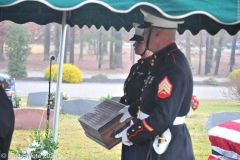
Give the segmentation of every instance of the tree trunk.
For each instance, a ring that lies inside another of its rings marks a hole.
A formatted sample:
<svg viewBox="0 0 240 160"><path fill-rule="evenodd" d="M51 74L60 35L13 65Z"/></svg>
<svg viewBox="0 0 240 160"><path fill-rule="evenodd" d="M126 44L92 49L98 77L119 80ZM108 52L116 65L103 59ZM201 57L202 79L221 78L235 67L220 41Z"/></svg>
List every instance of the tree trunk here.
<svg viewBox="0 0 240 160"><path fill-rule="evenodd" d="M96 60L100 59L99 58L99 42L98 42L95 40L94 44L95 48Z"/></svg>
<svg viewBox="0 0 240 160"><path fill-rule="evenodd" d="M5 60L4 57L4 53L3 49L4 45L4 42L0 43L0 61L4 61Z"/></svg>
<svg viewBox="0 0 240 160"><path fill-rule="evenodd" d="M68 37L69 28L67 26L66 33L65 45L64 56L64 63L67 63L67 58L68 46L69 42L68 44L69 37L68 39L69 35Z"/></svg>
<svg viewBox="0 0 240 160"><path fill-rule="evenodd" d="M45 25L44 40L44 60L49 60L50 45L50 24L46 24L48 25Z"/></svg>
<svg viewBox="0 0 240 160"><path fill-rule="evenodd" d="M0 24L0 29L1 27L0 34L0 61L4 61L5 60L4 55L4 47L5 39L7 36L8 31L7 26L5 22L6 21L2 21Z"/></svg>
<svg viewBox="0 0 240 160"><path fill-rule="evenodd" d="M202 30L200 33L200 43L199 48L200 46L199 55L199 62L198 71L198 75L202 74L201 73L201 65L202 61L201 63L202 59Z"/></svg>
<svg viewBox="0 0 240 160"><path fill-rule="evenodd" d="M110 52L109 57L110 69L115 69L116 68L113 61L113 39L112 39L114 36L114 29L115 28L111 27L111 38L112 36L110 43Z"/></svg>
<svg viewBox="0 0 240 160"><path fill-rule="evenodd" d="M233 70L233 65L235 65L235 53L236 45L232 45L234 44L236 44L237 38L237 34L233 36L232 43L231 53L230 58L230 64L229 62L230 66L229 72L232 72Z"/></svg>
<svg viewBox="0 0 240 160"><path fill-rule="evenodd" d="M75 37L75 27L71 27L73 28L70 28L70 38L69 36L70 40L69 48L70 54L69 63L74 64L74 51Z"/></svg>
<svg viewBox="0 0 240 160"><path fill-rule="evenodd" d="M214 37L212 36L210 36L210 40L209 44L210 42L209 47L208 62L207 74L208 72L209 74L212 66L213 60L214 45Z"/></svg>
<svg viewBox="0 0 240 160"><path fill-rule="evenodd" d="M84 43L82 38L81 38L83 35L83 29L80 29L80 47L79 60L83 60L83 51Z"/></svg>
<svg viewBox="0 0 240 160"><path fill-rule="evenodd" d="M190 35L191 37L190 31L186 31L186 57L190 66L191 67L192 67L191 62L191 52L190 39Z"/></svg>
<svg viewBox="0 0 240 160"><path fill-rule="evenodd" d="M209 69L209 61L208 63L209 59L209 35L207 32L206 41L206 49L205 62L205 74L206 76L209 72L207 71L209 71L208 67Z"/></svg>
<svg viewBox="0 0 240 160"><path fill-rule="evenodd" d="M60 25L59 24L55 24L55 36L54 47L55 45L54 50L54 54L57 60L59 54L60 40Z"/></svg>
<svg viewBox="0 0 240 160"><path fill-rule="evenodd" d="M122 33L118 32L116 32L115 35L116 40L118 40L118 43L115 43L115 48L114 61L116 65L116 68L122 68Z"/></svg>
<svg viewBox="0 0 240 160"><path fill-rule="evenodd" d="M99 39L99 44L98 51L99 55L98 68L101 69L102 59L103 59L102 50L102 32L100 28Z"/></svg>
<svg viewBox="0 0 240 160"><path fill-rule="evenodd" d="M214 74L216 77L218 74L218 72L220 64L221 53L223 44L223 42L225 31L220 31L220 35L218 45L220 47L217 47L216 58L216 64Z"/></svg>
<svg viewBox="0 0 240 160"><path fill-rule="evenodd" d="M103 42L102 51L103 55L108 55L107 44L107 42Z"/></svg>

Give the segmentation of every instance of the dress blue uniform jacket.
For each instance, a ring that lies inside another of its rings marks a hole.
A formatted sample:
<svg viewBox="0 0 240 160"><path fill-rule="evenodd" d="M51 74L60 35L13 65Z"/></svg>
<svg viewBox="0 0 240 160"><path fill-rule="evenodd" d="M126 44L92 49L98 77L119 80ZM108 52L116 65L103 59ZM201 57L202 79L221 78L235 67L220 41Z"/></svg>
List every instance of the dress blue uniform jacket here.
<svg viewBox="0 0 240 160"><path fill-rule="evenodd" d="M175 43L173 43L152 55L151 66L149 70L148 75L142 88L142 94L139 100L131 105L129 111L131 111L131 115L137 112L137 108L140 107L141 112L149 115L149 117L142 120L138 119L127 131L128 139L135 144L136 150L137 160L188 160L194 160L192 145L191 139L186 124L176 125L172 125L176 117L186 116L190 109L189 105L191 100L193 89L193 81L191 69L185 56L177 47ZM154 150L152 146L155 137L162 134L162 133L169 128L172 135L172 139L166 151L162 155L158 155Z"/></svg>
<svg viewBox="0 0 240 160"><path fill-rule="evenodd" d="M11 142L12 136L14 129L14 118L13 105L11 101L7 96L3 88L0 85L0 128L0 160L5 160L9 159L4 155L8 155L9 150ZM4 156L2 156L3 154Z"/></svg>
<svg viewBox="0 0 240 160"><path fill-rule="evenodd" d="M142 93L142 88L144 84L144 81L148 75L148 71L150 66L150 62L152 58L153 57L149 57L144 59L139 59L138 62L131 67L130 72L124 84L124 96L121 97L120 102L126 105L129 105L135 102L136 101L138 101ZM122 147L122 155L121 160L134 160L136 159L136 155L135 146L127 146L123 144ZM135 113L134 111L133 116L136 117L136 112Z"/></svg>

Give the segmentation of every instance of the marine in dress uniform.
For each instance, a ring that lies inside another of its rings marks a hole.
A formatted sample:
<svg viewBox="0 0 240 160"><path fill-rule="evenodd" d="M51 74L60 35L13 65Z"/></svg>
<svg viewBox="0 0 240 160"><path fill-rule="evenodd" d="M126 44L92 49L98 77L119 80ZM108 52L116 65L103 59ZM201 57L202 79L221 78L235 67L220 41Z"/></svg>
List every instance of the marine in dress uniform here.
<svg viewBox="0 0 240 160"><path fill-rule="evenodd" d="M132 104L140 98L142 91L141 92L144 82L144 78L145 80L148 75L148 70L150 66L151 57L147 57L147 56L151 56L153 54L148 51L146 51L146 45L144 44L135 44L138 43L142 43L143 39L142 35L143 29L136 27L140 24L134 23L135 32L134 36L129 40L132 41L136 41L134 44L135 50L135 54L143 56L131 67L130 72L124 84L124 96L121 97L120 102L126 105L128 105ZM136 155L135 146L127 146L123 144L122 147L122 154L121 159L124 160L134 160L136 159ZM138 45L142 45L141 47Z"/></svg>
<svg viewBox="0 0 240 160"><path fill-rule="evenodd" d="M7 96L3 88L0 85L0 128L0 160L7 160L8 158L8 154L11 142L12 136L14 129L14 117L13 106L11 101Z"/></svg>
<svg viewBox="0 0 240 160"><path fill-rule="evenodd" d="M136 148L136 160L194 160L191 138L184 120L190 108L189 105L192 97L193 87L193 80L190 67L184 55L178 48L173 39L173 40L170 44L162 41L155 44L164 45L160 50L157 50L158 46L153 46L153 42L159 40L159 39L154 38L160 35L151 34L154 26L154 31L159 30L155 28L160 27L162 32L162 39L166 38L167 39L163 33L167 33L165 30L173 29L169 33L174 33L179 23L184 23L181 21L173 21L168 19L162 18L157 14L141 10L144 15L144 23L138 27L149 27L144 31L143 35L145 40L146 31L149 31L146 44L153 53L151 62L151 66L148 72L148 75L142 88L142 94L139 100L129 107L130 114L132 115L131 111L136 113L136 108L138 108L137 116L138 118L133 125L127 128L121 133L114 137L122 137L122 142L127 145L131 145L134 144ZM132 111L131 108L135 108Z"/></svg>

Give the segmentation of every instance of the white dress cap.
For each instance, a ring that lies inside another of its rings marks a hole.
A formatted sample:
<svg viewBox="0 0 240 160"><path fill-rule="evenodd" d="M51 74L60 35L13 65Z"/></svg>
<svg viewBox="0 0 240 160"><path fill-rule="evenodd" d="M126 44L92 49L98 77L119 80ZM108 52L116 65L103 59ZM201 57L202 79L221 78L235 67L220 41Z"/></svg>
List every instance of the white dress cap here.
<svg viewBox="0 0 240 160"><path fill-rule="evenodd" d="M134 35L129 41L143 41L143 37L142 34L144 30L145 29L139 28L137 27L141 24L135 23L133 23L133 26L135 30L135 34Z"/></svg>
<svg viewBox="0 0 240 160"><path fill-rule="evenodd" d="M144 16L144 21L150 23L151 23L152 26L156 27L165 28L174 29L178 28L178 24L181 24L185 22L181 20L173 20L165 19L161 17L154 15L142 9L140 9ZM159 14L160 16L160 13Z"/></svg>
<svg viewBox="0 0 240 160"><path fill-rule="evenodd" d="M137 27L141 24L135 23L133 23L133 26L135 30L135 34L141 36L142 36L143 31L145 30Z"/></svg>

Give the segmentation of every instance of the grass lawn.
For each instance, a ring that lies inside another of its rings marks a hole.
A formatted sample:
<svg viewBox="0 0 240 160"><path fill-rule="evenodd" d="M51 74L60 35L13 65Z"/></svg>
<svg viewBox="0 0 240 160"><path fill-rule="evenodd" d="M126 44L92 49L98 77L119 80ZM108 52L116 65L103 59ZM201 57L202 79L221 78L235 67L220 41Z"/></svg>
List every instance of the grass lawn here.
<svg viewBox="0 0 240 160"><path fill-rule="evenodd" d="M121 150L121 144L117 145L114 149L108 150L93 141L85 136L84 132L78 120L79 116L67 115L61 114L59 119L58 134L59 149L57 151L57 159L62 160L120 160ZM206 160L211 151L211 147L208 138L208 132L205 128L206 123L210 114L211 113L215 112L232 111L236 111L240 112L240 102L231 100L200 100L200 104L199 109L195 111L191 110L191 116L186 118L186 123L188 126L192 139L194 151L195 156L196 160ZM26 139L28 139L30 134L33 134L33 130L14 130L11 146L13 150L18 144L22 149L26 147L27 143ZM25 106L27 102L23 99L21 102L21 106Z"/></svg>

